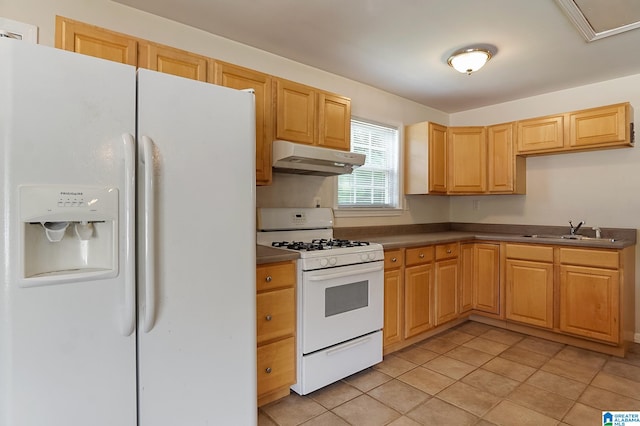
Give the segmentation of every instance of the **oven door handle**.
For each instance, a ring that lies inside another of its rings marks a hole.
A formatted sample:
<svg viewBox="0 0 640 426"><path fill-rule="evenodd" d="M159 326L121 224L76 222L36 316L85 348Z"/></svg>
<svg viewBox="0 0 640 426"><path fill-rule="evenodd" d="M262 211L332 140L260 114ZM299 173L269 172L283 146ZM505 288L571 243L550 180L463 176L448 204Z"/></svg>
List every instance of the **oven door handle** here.
<svg viewBox="0 0 640 426"><path fill-rule="evenodd" d="M326 351L326 355L328 356L345 351L346 350L352 349L354 347L367 343L371 340L371 336L367 336L369 337L359 339L330 350Z"/></svg>
<svg viewBox="0 0 640 426"><path fill-rule="evenodd" d="M330 274L314 275L307 278L311 281L324 281L338 278L342 278L357 275L375 272L383 271L383 266L382 262L379 266L368 268L347 271Z"/></svg>

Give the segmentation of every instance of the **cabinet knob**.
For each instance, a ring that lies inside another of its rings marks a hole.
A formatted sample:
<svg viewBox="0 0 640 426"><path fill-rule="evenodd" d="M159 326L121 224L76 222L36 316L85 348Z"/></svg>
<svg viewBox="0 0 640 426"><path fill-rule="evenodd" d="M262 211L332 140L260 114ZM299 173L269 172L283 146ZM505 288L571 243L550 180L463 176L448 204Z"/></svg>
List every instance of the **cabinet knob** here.
<svg viewBox="0 0 640 426"><path fill-rule="evenodd" d="M422 253L420 253L419 256L421 259L424 258L424 254Z"/></svg>
<svg viewBox="0 0 640 426"><path fill-rule="evenodd" d="M267 367L265 370L266 373L269 374L273 371L272 370L271 367Z"/></svg>
<svg viewBox="0 0 640 426"><path fill-rule="evenodd" d="M268 284L269 283L272 281L272 277L271 276L267 276L265 280Z"/></svg>
<svg viewBox="0 0 640 426"><path fill-rule="evenodd" d="M450 249L449 248L446 252L447 254L451 254L452 250Z"/></svg>
<svg viewBox="0 0 640 426"><path fill-rule="evenodd" d="M268 313L265 317L266 321L270 321L272 320L272 316L269 314Z"/></svg>
<svg viewBox="0 0 640 426"><path fill-rule="evenodd" d="M395 262L393 263L397 262L397 258L395 257L394 256L391 260L391 262Z"/></svg>

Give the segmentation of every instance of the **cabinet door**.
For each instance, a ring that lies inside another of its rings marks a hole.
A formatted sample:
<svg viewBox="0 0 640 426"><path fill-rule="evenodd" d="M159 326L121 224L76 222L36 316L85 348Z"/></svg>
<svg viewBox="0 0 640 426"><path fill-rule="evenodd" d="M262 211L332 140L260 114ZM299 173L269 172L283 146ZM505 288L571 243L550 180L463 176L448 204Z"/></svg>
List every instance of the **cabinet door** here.
<svg viewBox="0 0 640 426"><path fill-rule="evenodd" d="M620 327L619 314L619 271L577 266L563 265L560 269L560 301L559 305L560 313L560 329L568 333L618 344Z"/></svg>
<svg viewBox="0 0 640 426"><path fill-rule="evenodd" d="M278 139L307 144L314 144L315 138L316 112L316 102L315 98L316 94L313 88L283 79L275 79L276 93L276 138Z"/></svg>
<svg viewBox="0 0 640 426"><path fill-rule="evenodd" d="M203 56L198 55L182 50L162 45L149 42L140 43L138 66L144 68L204 82L213 82L210 69L209 59Z"/></svg>
<svg viewBox="0 0 640 426"><path fill-rule="evenodd" d="M475 244L461 244L460 249L460 265L461 269L460 280L460 285L459 298L460 304L459 308L461 314L471 310L473 306L474 270L475 259L474 258L474 248Z"/></svg>
<svg viewBox="0 0 640 426"><path fill-rule="evenodd" d="M351 103L350 99L340 96L321 92L318 95L318 119L319 131L317 143L319 145L339 150L350 151L351 147L350 143L351 121Z"/></svg>
<svg viewBox="0 0 640 426"><path fill-rule="evenodd" d="M433 123L429 123L428 160L429 192L434 193L447 193L448 163L447 140L447 127Z"/></svg>
<svg viewBox="0 0 640 426"><path fill-rule="evenodd" d="M473 308L482 311L494 314L500 314L500 246L497 244L482 244L475 244L474 250L475 266L474 273Z"/></svg>
<svg viewBox="0 0 640 426"><path fill-rule="evenodd" d="M487 186L486 172L487 166L486 132L484 127L449 127L447 135L447 144L449 156L449 170L448 193L481 193L486 192Z"/></svg>
<svg viewBox="0 0 640 426"><path fill-rule="evenodd" d="M256 184L270 184L272 177L272 158L271 143L273 138L272 115L272 80L270 76L253 70L218 61L215 61L215 84L240 90L247 89L253 89L255 93L256 113Z"/></svg>
<svg viewBox="0 0 640 426"><path fill-rule="evenodd" d="M511 320L551 329L553 325L553 264L521 260L507 259L506 264L506 318Z"/></svg>
<svg viewBox="0 0 640 426"><path fill-rule="evenodd" d="M138 41L134 38L98 27L71 20L67 18L56 16L56 23L55 46L57 48L135 66L137 65L138 45Z"/></svg>
<svg viewBox="0 0 640 426"><path fill-rule="evenodd" d="M564 144L564 115L552 116L526 120L517 122L517 133L518 153L533 153L559 150L563 148Z"/></svg>
<svg viewBox="0 0 640 426"><path fill-rule="evenodd" d="M383 343L384 347L397 343L402 342L402 329L403 283L403 277L402 268L385 271L384 276L384 314Z"/></svg>
<svg viewBox="0 0 640 426"><path fill-rule="evenodd" d="M432 328L433 326L433 319L431 305L433 298L433 264L426 264L405 269L405 332L404 337L407 338L417 335Z"/></svg>
<svg viewBox="0 0 640 426"><path fill-rule="evenodd" d="M628 131L629 127L629 104L618 104L609 106L574 112L569 115L570 136L569 141L572 148L586 147L604 145L630 145L629 135Z"/></svg>
<svg viewBox="0 0 640 426"><path fill-rule="evenodd" d="M457 318L458 314L458 258L435 262L435 293L434 298L435 304L435 325L439 325Z"/></svg>
<svg viewBox="0 0 640 426"><path fill-rule="evenodd" d="M495 193L525 193L526 189L526 160L522 157L516 157L514 143L515 127L514 123L508 123L487 127L487 170L488 192Z"/></svg>

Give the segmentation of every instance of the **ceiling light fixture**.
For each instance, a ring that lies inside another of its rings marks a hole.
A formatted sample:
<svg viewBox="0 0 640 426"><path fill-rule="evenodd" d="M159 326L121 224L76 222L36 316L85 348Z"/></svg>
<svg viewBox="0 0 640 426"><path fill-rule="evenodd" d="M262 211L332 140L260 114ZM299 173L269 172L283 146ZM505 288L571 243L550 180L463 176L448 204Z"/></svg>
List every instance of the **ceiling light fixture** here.
<svg viewBox="0 0 640 426"><path fill-rule="evenodd" d="M492 57L492 53L489 50L481 48L467 48L454 52L448 59L448 64L459 72L468 74L469 75L483 67L488 60Z"/></svg>

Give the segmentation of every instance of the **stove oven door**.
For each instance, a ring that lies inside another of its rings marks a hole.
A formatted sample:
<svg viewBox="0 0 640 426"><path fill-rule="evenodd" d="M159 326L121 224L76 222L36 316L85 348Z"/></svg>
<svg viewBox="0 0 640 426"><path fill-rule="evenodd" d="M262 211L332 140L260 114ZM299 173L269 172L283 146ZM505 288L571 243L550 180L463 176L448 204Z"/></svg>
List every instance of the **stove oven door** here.
<svg viewBox="0 0 640 426"><path fill-rule="evenodd" d="M302 272L302 302L300 308L302 318L301 325L302 353L306 354L382 329L383 324L384 276L382 261L326 269Z"/></svg>

